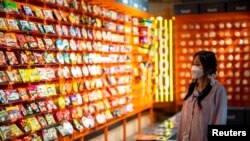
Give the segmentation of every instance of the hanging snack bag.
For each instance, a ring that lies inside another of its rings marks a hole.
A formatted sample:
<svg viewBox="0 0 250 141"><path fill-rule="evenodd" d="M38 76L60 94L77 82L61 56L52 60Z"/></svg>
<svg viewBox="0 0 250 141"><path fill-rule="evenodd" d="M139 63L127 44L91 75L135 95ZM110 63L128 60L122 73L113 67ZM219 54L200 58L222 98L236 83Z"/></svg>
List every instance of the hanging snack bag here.
<svg viewBox="0 0 250 141"><path fill-rule="evenodd" d="M37 44L39 49L40 49L44 50L45 48L44 42L43 42L42 38L36 37Z"/></svg>
<svg viewBox="0 0 250 141"><path fill-rule="evenodd" d="M6 33L5 35L6 45L10 47L12 47L19 48L19 44L18 46L16 35L13 33Z"/></svg>
<svg viewBox="0 0 250 141"><path fill-rule="evenodd" d="M34 16L34 15L31 8L30 7L26 5L22 5L22 9L23 9L25 15L30 16Z"/></svg>
<svg viewBox="0 0 250 141"><path fill-rule="evenodd" d="M24 101L28 101L29 99L29 97L25 88L18 88L18 91L22 100Z"/></svg>
<svg viewBox="0 0 250 141"><path fill-rule="evenodd" d="M47 106L45 101L40 101L38 102L37 103L37 104L39 108L40 111L42 112L46 112L47 110L46 106Z"/></svg>
<svg viewBox="0 0 250 141"><path fill-rule="evenodd" d="M6 65L6 61L5 56L3 51L0 51L0 66L5 66Z"/></svg>
<svg viewBox="0 0 250 141"><path fill-rule="evenodd" d="M56 123L56 122L52 114L45 114L45 118L49 126L57 124Z"/></svg>
<svg viewBox="0 0 250 141"><path fill-rule="evenodd" d="M14 52L10 51L6 51L6 55L8 59L9 65L18 65L19 64L16 57Z"/></svg>
<svg viewBox="0 0 250 141"><path fill-rule="evenodd" d="M6 94L4 90L0 90L0 100L1 104L8 104L8 99Z"/></svg>
<svg viewBox="0 0 250 141"><path fill-rule="evenodd" d="M21 60L21 64L24 65L28 65L29 63L29 61L27 55L26 56L25 52L21 51L20 54Z"/></svg>
<svg viewBox="0 0 250 141"><path fill-rule="evenodd" d="M11 121L13 122L17 121L17 120L22 118L22 116L20 112L19 106L17 104L16 106L6 107L6 110L8 113Z"/></svg>
<svg viewBox="0 0 250 141"><path fill-rule="evenodd" d="M36 17L43 19L44 18L42 10L38 8L35 8L35 11L34 9Z"/></svg>
<svg viewBox="0 0 250 141"><path fill-rule="evenodd" d="M46 10L48 9L44 10L43 9L44 18L47 19L54 20L53 15L51 10Z"/></svg>
<svg viewBox="0 0 250 141"><path fill-rule="evenodd" d="M17 41L20 47L23 48L28 49L28 47L29 47L25 37L25 35L21 34L16 34Z"/></svg>
<svg viewBox="0 0 250 141"><path fill-rule="evenodd" d="M38 32L38 29L37 24L36 24L33 22L29 22L31 30L31 31L36 32Z"/></svg>
<svg viewBox="0 0 250 141"><path fill-rule="evenodd" d="M11 129L9 125L4 125L0 126L0 133L2 140L8 140L12 138L13 137L11 131Z"/></svg>
<svg viewBox="0 0 250 141"><path fill-rule="evenodd" d="M40 124L42 128L46 128L48 125L44 117L42 116L38 116L37 119Z"/></svg>
<svg viewBox="0 0 250 141"><path fill-rule="evenodd" d="M18 91L16 89L10 90L6 89L8 90L5 90L5 94L7 95L7 98L9 102L13 102L19 100L20 97Z"/></svg>
<svg viewBox="0 0 250 141"><path fill-rule="evenodd" d="M33 133L40 130L42 128L37 119L35 118L37 117L30 117L32 118L28 118L27 121L28 124L32 131L32 133Z"/></svg>
<svg viewBox="0 0 250 141"><path fill-rule="evenodd" d="M58 10L54 9L53 8L53 13L56 18L58 21L62 21L62 17Z"/></svg>
<svg viewBox="0 0 250 141"><path fill-rule="evenodd" d="M18 20L19 29L21 29L23 31L31 31L31 29L28 21L24 20Z"/></svg>
<svg viewBox="0 0 250 141"><path fill-rule="evenodd" d="M28 44L28 45L30 49L34 49L38 47L37 42L33 36L25 36L25 39Z"/></svg>
<svg viewBox="0 0 250 141"><path fill-rule="evenodd" d="M46 141L56 140L58 138L57 133L55 127L50 127L52 128L44 129L42 132L43 140Z"/></svg>
<svg viewBox="0 0 250 141"><path fill-rule="evenodd" d="M38 23L37 22L37 26L41 33L46 33L42 24Z"/></svg>
<svg viewBox="0 0 250 141"><path fill-rule="evenodd" d="M6 23L5 24L5 19L4 18L0 18L0 30L7 30L8 29Z"/></svg>
<svg viewBox="0 0 250 141"><path fill-rule="evenodd" d="M10 125L12 136L17 137L18 137L24 134L18 127L16 124L12 124Z"/></svg>
<svg viewBox="0 0 250 141"><path fill-rule="evenodd" d="M29 92L30 97L32 100L38 97L37 87L35 86L28 86L27 88L28 94Z"/></svg>
<svg viewBox="0 0 250 141"><path fill-rule="evenodd" d="M18 24L16 20L14 19L7 19L7 22L9 30L19 30Z"/></svg>
<svg viewBox="0 0 250 141"><path fill-rule="evenodd" d="M8 112L4 109L0 109L0 124L2 122L6 122L10 120L9 117Z"/></svg>

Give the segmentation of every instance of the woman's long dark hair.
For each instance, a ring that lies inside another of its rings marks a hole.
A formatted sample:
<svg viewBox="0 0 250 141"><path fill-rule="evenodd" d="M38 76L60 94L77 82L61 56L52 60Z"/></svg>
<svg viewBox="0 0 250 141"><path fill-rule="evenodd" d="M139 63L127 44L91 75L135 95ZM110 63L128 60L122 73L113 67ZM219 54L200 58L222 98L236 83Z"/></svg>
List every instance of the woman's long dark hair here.
<svg viewBox="0 0 250 141"><path fill-rule="evenodd" d="M193 56L193 60L196 56L198 56L203 67L204 71L204 77L207 77L207 75L212 74L216 74L217 66L217 62L216 57L214 53L209 51L199 51ZM202 100L208 95L212 88L212 86L209 82L204 89L203 89L198 97L198 105L200 109L202 108L201 103ZM196 80L192 81L190 85L189 86L187 94L184 98L184 100L187 100L189 96L191 96L195 88L198 83L198 82L197 78Z"/></svg>

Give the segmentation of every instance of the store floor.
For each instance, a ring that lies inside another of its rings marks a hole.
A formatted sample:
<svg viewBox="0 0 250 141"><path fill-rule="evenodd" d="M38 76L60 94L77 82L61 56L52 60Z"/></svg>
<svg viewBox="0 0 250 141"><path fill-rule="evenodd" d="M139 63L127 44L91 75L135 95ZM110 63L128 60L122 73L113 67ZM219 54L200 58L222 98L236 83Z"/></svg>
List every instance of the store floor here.
<svg viewBox="0 0 250 141"><path fill-rule="evenodd" d="M166 141L164 140L172 141L176 141L177 129L178 124L177 122L181 114L177 113L176 114L171 117L170 117L163 121L158 123L156 123L152 126L150 126L150 125L142 129L142 131L141 135L144 136L150 135L157 136L157 137L156 141ZM127 138L128 141L137 141L136 138L137 137L139 137L135 134Z"/></svg>
<svg viewBox="0 0 250 141"><path fill-rule="evenodd" d="M155 135L159 136L157 140L158 141L162 141L167 139L169 141L176 141L176 134L177 130L176 128L172 128L170 131L170 136L168 136L164 135L166 131L163 130L167 130L162 126L162 123L157 123L152 126L154 127L150 126L146 127L147 128L142 129L142 135ZM135 134L131 136L126 139L128 141L138 141L135 138L137 134Z"/></svg>

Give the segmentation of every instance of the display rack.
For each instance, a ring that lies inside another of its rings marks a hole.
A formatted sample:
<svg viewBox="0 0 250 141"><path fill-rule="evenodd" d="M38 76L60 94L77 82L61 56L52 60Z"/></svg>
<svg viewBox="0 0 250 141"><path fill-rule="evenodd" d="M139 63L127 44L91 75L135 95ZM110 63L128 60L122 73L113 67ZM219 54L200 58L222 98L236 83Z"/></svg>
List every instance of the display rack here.
<svg viewBox="0 0 250 141"><path fill-rule="evenodd" d="M74 0L69 3L65 3L65 1L54 1L30 0L24 0L6 1L3 2L4 7L0 14L0 71L1 113L0 130L2 140L12 140L22 138L26 140L30 140L34 139L39 140L72 140L79 139L83 140L85 135L100 129L104 128L105 140L108 140L108 126L121 121L123 122L124 132L124 140L126 140L126 119L131 116L138 114L138 131L140 134L140 112L150 109L150 113L152 116L152 105L150 97L147 101L141 102L137 106L137 101L143 101L140 95L142 92L142 80L139 81L135 80L134 70L142 60L135 60L135 47L131 40L131 30L134 25L130 22L135 10L122 11L121 4L111 1L86 1ZM147 17L147 14L141 12L140 18ZM143 58L146 63L147 58Z"/></svg>
<svg viewBox="0 0 250 141"><path fill-rule="evenodd" d="M141 95L137 95L137 98L134 99L141 99L137 102L143 105L144 101L146 103L152 103L152 93L152 69L153 65L152 62L152 58L150 55L150 49L152 46L152 35L151 37L150 32L152 25L151 20L137 17L133 17L132 20L132 26L133 24L132 33L132 39L134 48L133 49L134 74L136 78L137 86L138 84L137 88L141 87L138 90L142 92Z"/></svg>
<svg viewBox="0 0 250 141"><path fill-rule="evenodd" d="M202 50L209 50L215 52L217 57L218 62L217 69L217 78L225 87L227 92L228 100L230 106L249 106L250 102L250 98L249 96L250 92L249 85L250 80L249 61L250 54L249 39L250 16L249 12L239 12L235 13L218 13L210 14L188 15L184 15L176 16L175 27L175 44L176 48L175 53L175 62L176 66L175 71L176 89L177 104L180 105L182 104L182 99L185 95L188 86L191 80L190 70L192 63L192 58L195 52Z"/></svg>

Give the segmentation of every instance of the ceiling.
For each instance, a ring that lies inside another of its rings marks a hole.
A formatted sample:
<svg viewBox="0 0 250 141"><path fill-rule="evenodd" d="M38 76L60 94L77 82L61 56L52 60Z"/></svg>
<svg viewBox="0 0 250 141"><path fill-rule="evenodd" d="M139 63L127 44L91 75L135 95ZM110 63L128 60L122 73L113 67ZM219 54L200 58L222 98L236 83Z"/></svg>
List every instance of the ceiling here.
<svg viewBox="0 0 250 141"><path fill-rule="evenodd" d="M185 3L200 2L216 2L229 1L233 1L231 0L148 0L149 3L159 3L157 2L166 3ZM236 1L237 1L237 0L233 0ZM238 0L239 1L241 0Z"/></svg>
<svg viewBox="0 0 250 141"><path fill-rule="evenodd" d="M174 14L174 10L173 8L175 4L192 3L198 3L215 2L222 2L235 1L239 2L240 1L249 1L247 0L148 0L148 11L151 15L155 16L172 17Z"/></svg>

